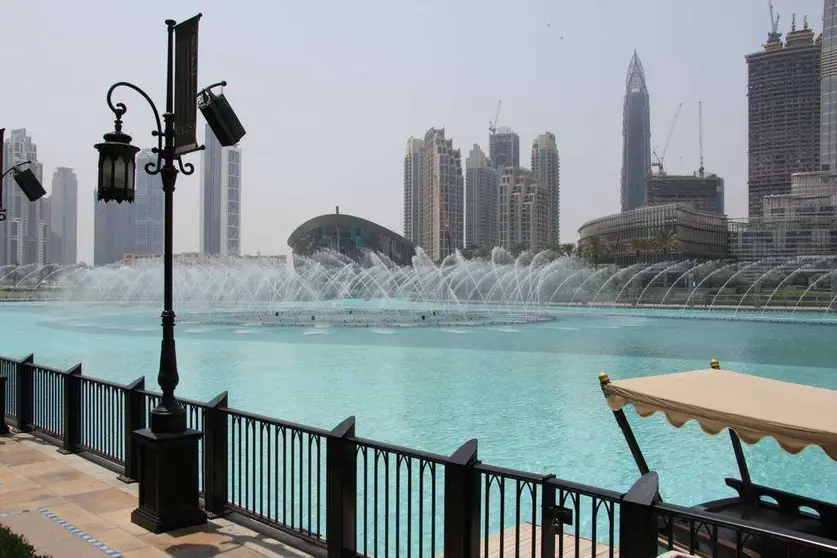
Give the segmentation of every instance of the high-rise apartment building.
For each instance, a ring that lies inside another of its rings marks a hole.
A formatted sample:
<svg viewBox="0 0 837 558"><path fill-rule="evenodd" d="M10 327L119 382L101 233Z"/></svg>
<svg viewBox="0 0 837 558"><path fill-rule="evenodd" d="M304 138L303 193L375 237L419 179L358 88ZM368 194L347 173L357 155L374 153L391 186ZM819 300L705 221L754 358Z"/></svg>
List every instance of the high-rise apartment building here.
<svg viewBox="0 0 837 558"><path fill-rule="evenodd" d="M150 161L156 164L157 156L149 149L144 149L136 156L136 170L134 211L135 227L135 241L132 249L134 254L162 254L164 250L164 207L165 195L160 174L152 175L145 172L145 167Z"/></svg>
<svg viewBox="0 0 837 558"><path fill-rule="evenodd" d="M780 33L771 32L762 51L745 56L748 66L748 123L749 131L748 154L748 190L749 214L751 218L761 216L763 211L762 198L768 195L780 195L790 193L792 173L820 170L821 106L822 87L820 78L821 44L805 21L802 29L797 30L795 24L783 44Z"/></svg>
<svg viewBox="0 0 837 558"><path fill-rule="evenodd" d="M623 108L623 162L621 174L621 187L620 191L622 211L628 211L643 206L645 202L645 181L651 170L650 125L650 103L643 66L635 50L628 67Z"/></svg>
<svg viewBox="0 0 837 558"><path fill-rule="evenodd" d="M531 159L531 168L537 182L547 192L547 220L548 224L547 243L554 246L560 243L560 158L554 133L546 132L536 137L532 144Z"/></svg>
<svg viewBox="0 0 837 558"><path fill-rule="evenodd" d="M827 171L837 171L837 0L825 0L823 21L824 25L822 34L821 55L821 122L820 157L821 169Z"/></svg>
<svg viewBox="0 0 837 558"><path fill-rule="evenodd" d="M0 265L10 265L43 264L46 253L46 242L48 234L40 212L41 205L40 200L31 203L14 181L10 172L3 181L3 206L7 211L7 219L0 227ZM25 129L11 130L3 146L5 170L15 165L29 161L29 167L41 183L43 183L43 165L38 161L37 148L31 137L27 136Z"/></svg>
<svg viewBox="0 0 837 558"><path fill-rule="evenodd" d="M497 198L498 184L497 173L490 160L482 150L478 144L474 144L466 160L465 183L465 247L493 248L497 242L497 219L498 203Z"/></svg>
<svg viewBox="0 0 837 558"><path fill-rule="evenodd" d="M77 261L78 192L78 186L77 177L72 168L59 167L54 171L49 202L49 234L47 250L47 263L66 265L74 265ZM46 215L42 217L47 221Z"/></svg>
<svg viewBox="0 0 837 558"><path fill-rule="evenodd" d="M520 140L519 135L510 128L506 127L501 127L489 136L489 156L497 171L499 180L503 173L505 168L510 167L520 167Z"/></svg>
<svg viewBox="0 0 837 558"><path fill-rule="evenodd" d="M231 255L240 255L241 205L241 185L242 171L241 150L236 146L223 148L207 124L205 128L205 140L206 148L202 153L202 182L200 192L200 252L206 254Z"/></svg>
<svg viewBox="0 0 837 558"><path fill-rule="evenodd" d="M420 243L421 205L421 196L422 160L423 140L410 137L407 142L407 148L404 160L403 187L403 225L405 238L416 244Z"/></svg>
<svg viewBox="0 0 837 558"><path fill-rule="evenodd" d="M548 193L546 187L539 184L534 173L529 170L509 166L505 171L500 181L498 223L499 227L499 245L505 248L516 252L524 250L539 251L547 248L549 241Z"/></svg>
<svg viewBox="0 0 837 558"><path fill-rule="evenodd" d="M430 128L425 136L422 157L420 228L420 246L433 261L440 261L463 246L464 196L464 183L460 150L453 148L452 140L445 137L444 129Z"/></svg>

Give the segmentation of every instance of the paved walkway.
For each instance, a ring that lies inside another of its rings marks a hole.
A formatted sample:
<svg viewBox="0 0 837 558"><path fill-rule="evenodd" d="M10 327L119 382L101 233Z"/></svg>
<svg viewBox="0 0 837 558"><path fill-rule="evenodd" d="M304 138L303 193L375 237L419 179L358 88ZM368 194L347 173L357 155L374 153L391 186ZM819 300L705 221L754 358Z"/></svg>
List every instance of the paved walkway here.
<svg viewBox="0 0 837 558"><path fill-rule="evenodd" d="M137 484L126 485L116 479L116 474L76 455L60 455L54 446L24 433L0 437L0 523L5 524L15 533L25 536L38 551L56 558L151 557L205 557L219 555L223 558L302 557L307 555L224 519L211 520L207 525L158 535L152 534L130 522L130 514L137 504Z"/></svg>

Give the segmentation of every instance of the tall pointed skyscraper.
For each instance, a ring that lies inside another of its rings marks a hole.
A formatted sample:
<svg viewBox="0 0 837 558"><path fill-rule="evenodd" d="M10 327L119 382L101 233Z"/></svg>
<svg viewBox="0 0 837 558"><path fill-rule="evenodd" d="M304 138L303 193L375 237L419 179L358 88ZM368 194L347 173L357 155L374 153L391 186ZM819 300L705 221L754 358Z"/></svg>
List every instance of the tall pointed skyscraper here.
<svg viewBox="0 0 837 558"><path fill-rule="evenodd" d="M621 211L628 211L642 206L645 202L646 179L651 170L650 125L650 106L644 71L638 55L635 50L628 68L623 110L623 162L621 176Z"/></svg>

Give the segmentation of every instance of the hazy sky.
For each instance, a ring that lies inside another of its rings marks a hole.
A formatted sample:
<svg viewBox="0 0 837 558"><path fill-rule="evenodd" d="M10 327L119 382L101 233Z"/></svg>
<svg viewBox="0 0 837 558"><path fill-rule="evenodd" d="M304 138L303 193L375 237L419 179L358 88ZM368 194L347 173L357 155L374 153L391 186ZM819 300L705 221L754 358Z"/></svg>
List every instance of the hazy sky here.
<svg viewBox="0 0 837 558"><path fill-rule="evenodd" d="M684 103L665 161L668 172L693 172L698 166L698 100L704 101L705 167L726 179L726 211L733 216L746 215L747 143L746 53L759 50L769 29L768 3L762 0L519 0L376 0L301 2L278 1L146 0L142 2L32 0L1 3L3 55L0 59L0 126L10 129L25 127L37 144L48 191L55 166L73 167L79 176L79 259L92 261L93 207L97 156L93 146L113 125L104 97L111 83L125 79L141 86L164 108L166 18L183 20L201 11L199 86L224 79L230 84L225 91L249 134L243 139L242 253L288 254L287 236L303 220L335 210L361 216L402 232L402 161L408 135L422 135L430 126L443 126L465 156L475 141L487 151L488 121L493 118L498 98L503 101L499 124L513 127L521 136L521 159L528 164L532 138L548 129L556 134L561 156L561 241L574 241L583 221L618 210L622 139L621 118L625 74L633 49L638 51L646 73L651 101L652 147L662 143L678 103ZM198 250L198 198L200 153L187 157L199 169L192 177L180 177L176 194L176 251ZM126 90L122 100L129 106L125 127L137 146L150 146L153 118L140 97ZM807 15L816 32L821 32L823 0L774 0L782 32L790 29L791 11Z"/></svg>

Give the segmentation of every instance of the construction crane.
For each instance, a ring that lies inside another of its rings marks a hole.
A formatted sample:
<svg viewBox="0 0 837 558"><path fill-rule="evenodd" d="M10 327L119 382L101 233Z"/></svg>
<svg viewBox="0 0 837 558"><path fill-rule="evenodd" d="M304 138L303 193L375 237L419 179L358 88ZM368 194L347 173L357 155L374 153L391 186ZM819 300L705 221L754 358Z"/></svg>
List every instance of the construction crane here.
<svg viewBox="0 0 837 558"><path fill-rule="evenodd" d="M780 40L782 34L778 30L778 26L780 18L779 12L774 12L774 8L772 2L772 0L768 0L768 4L771 24L771 31L768 35L768 42L776 42Z"/></svg>
<svg viewBox="0 0 837 558"><path fill-rule="evenodd" d="M501 100L498 100L497 106L496 108L494 120L489 120L489 130L492 135L495 134L498 128L497 127L501 106Z"/></svg>
<svg viewBox="0 0 837 558"><path fill-rule="evenodd" d="M665 156L671 140L674 129L676 123L683 105L682 101L678 106L675 113L668 130L665 142L663 146L662 153L659 155L656 146L652 152L652 154L656 160L651 163L652 167L657 167L659 172L657 173L661 176L665 176L664 163Z"/></svg>
<svg viewBox="0 0 837 558"><path fill-rule="evenodd" d="M699 101L699 166L698 173L700 178L704 178L704 174L705 170L704 165L703 142L703 135L702 112L702 101Z"/></svg>

